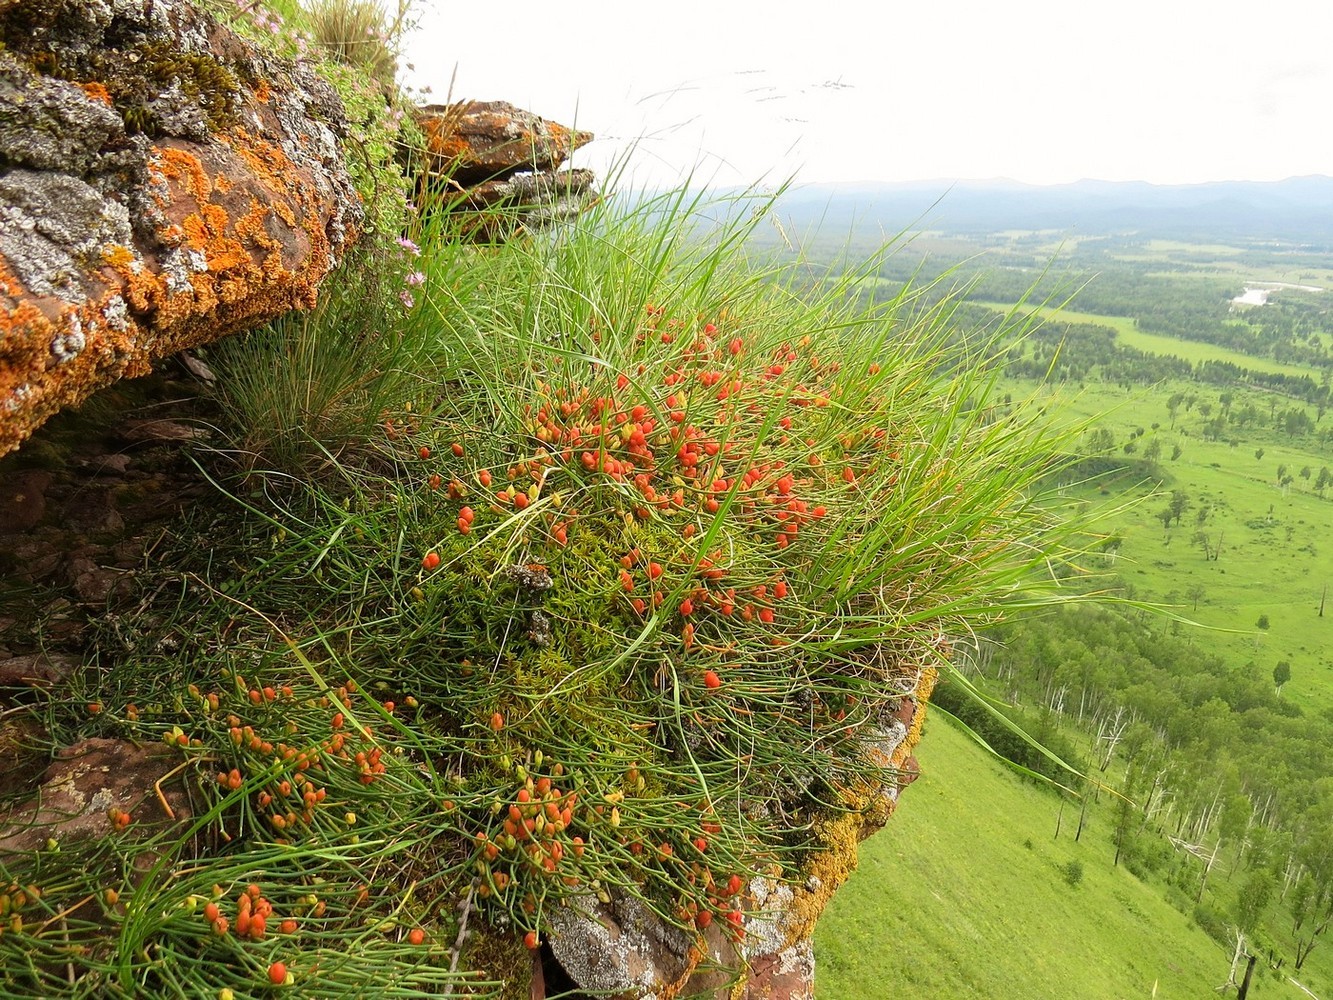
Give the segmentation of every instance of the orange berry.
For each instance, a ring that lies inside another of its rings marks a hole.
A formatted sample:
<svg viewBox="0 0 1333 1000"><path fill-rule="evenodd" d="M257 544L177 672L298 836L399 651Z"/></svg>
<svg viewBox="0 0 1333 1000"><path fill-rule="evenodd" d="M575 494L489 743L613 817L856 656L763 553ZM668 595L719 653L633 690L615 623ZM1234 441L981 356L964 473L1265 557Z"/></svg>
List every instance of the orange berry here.
<svg viewBox="0 0 1333 1000"><path fill-rule="evenodd" d="M494 731L498 731L504 727L504 719L502 714L497 711L492 714L489 722L490 726Z"/></svg>
<svg viewBox="0 0 1333 1000"><path fill-rule="evenodd" d="M270 982L275 985L283 985L286 981L288 975L288 971L285 963L278 961L272 963L268 969L268 977Z"/></svg>
<svg viewBox="0 0 1333 1000"><path fill-rule="evenodd" d="M438 553L431 551L426 554L422 561L423 568L429 571L433 570L439 566L441 559Z"/></svg>
<svg viewBox="0 0 1333 1000"><path fill-rule="evenodd" d="M418 927L411 930L408 934L408 939L409 943L415 946L421 945L425 939L425 934L424 930Z"/></svg>
<svg viewBox="0 0 1333 1000"><path fill-rule="evenodd" d="M540 945L540 940L536 931L530 930L524 935L524 945L530 950L536 950Z"/></svg>
<svg viewBox="0 0 1333 1000"><path fill-rule="evenodd" d="M456 457L462 457L464 454L464 448L462 444L458 442L454 442L451 446L451 452Z"/></svg>
<svg viewBox="0 0 1333 1000"><path fill-rule="evenodd" d="M705 672L704 677L705 686L710 689L715 689L720 687L722 682L720 678L716 672L710 669Z"/></svg>

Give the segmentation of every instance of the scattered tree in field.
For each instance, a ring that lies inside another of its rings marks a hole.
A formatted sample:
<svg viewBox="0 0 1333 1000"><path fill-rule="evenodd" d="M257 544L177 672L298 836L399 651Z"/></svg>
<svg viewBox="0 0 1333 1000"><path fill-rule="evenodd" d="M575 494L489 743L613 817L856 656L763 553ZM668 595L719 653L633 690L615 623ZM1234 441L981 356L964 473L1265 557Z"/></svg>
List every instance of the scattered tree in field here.
<svg viewBox="0 0 1333 1000"><path fill-rule="evenodd" d="M1084 875L1084 869L1081 862L1076 859L1068 862L1060 869L1065 882L1071 887L1076 887L1082 882Z"/></svg>
<svg viewBox="0 0 1333 1000"><path fill-rule="evenodd" d="M1262 447L1260 447L1255 450L1254 455L1257 460L1261 460L1266 450Z"/></svg>
<svg viewBox="0 0 1333 1000"><path fill-rule="evenodd" d="M1303 407L1292 407L1283 414L1281 420L1281 427L1289 437L1303 436L1311 432L1314 428L1314 424L1309 415Z"/></svg>
<svg viewBox="0 0 1333 1000"><path fill-rule="evenodd" d="M1281 463L1277 466L1276 481L1281 484L1287 472L1288 467L1285 463Z"/></svg>
<svg viewBox="0 0 1333 1000"><path fill-rule="evenodd" d="M1175 461L1179 459L1183 453L1183 449L1181 445L1175 444L1172 449L1171 460Z"/></svg>
<svg viewBox="0 0 1333 1000"><path fill-rule="evenodd" d="M1260 614L1256 622L1257 627L1262 630L1268 630L1270 627L1269 617L1265 614Z"/></svg>
<svg viewBox="0 0 1333 1000"><path fill-rule="evenodd" d="M1299 473L1300 477L1308 482L1312 475L1312 471L1311 466L1307 465L1302 467Z"/></svg>
<svg viewBox="0 0 1333 1000"><path fill-rule="evenodd" d="M1143 455L1145 459L1155 462L1161 457L1162 448L1160 439L1155 438L1145 447Z"/></svg>
<svg viewBox="0 0 1333 1000"><path fill-rule="evenodd" d="M1173 394L1168 398L1167 405L1168 410L1171 421L1171 426L1173 430L1179 408L1184 399L1184 394L1178 392Z"/></svg>
<svg viewBox="0 0 1333 1000"><path fill-rule="evenodd" d="M1198 407L1201 414L1205 419L1209 418L1212 412L1213 407L1211 403L1207 402L1201 402Z"/></svg>
<svg viewBox="0 0 1333 1000"><path fill-rule="evenodd" d="M1168 508L1178 525L1184 512L1189 507L1189 500L1188 495L1184 491L1174 490Z"/></svg>
<svg viewBox="0 0 1333 1000"><path fill-rule="evenodd" d="M1192 602L1192 610L1196 611L1199 601L1205 596L1206 592L1205 588L1201 584L1195 583L1189 586L1186 591L1186 595ZM1207 552L1207 547L1205 542L1205 552Z"/></svg>
<svg viewBox="0 0 1333 1000"><path fill-rule="evenodd" d="M1091 455L1106 455L1115 449L1115 438L1113 433L1108 427L1098 427L1088 434L1088 450Z"/></svg>
<svg viewBox="0 0 1333 1000"><path fill-rule="evenodd" d="M1283 686L1291 679L1291 665L1289 661L1283 660L1278 661L1273 671L1273 678L1276 692L1280 697Z"/></svg>
<svg viewBox="0 0 1333 1000"><path fill-rule="evenodd" d="M1212 558L1212 553L1209 535L1205 532L1201 530L1196 530L1191 537L1191 543L1202 546L1206 562Z"/></svg>
<svg viewBox="0 0 1333 1000"><path fill-rule="evenodd" d="M1130 440L1123 445L1123 450L1126 455L1132 455L1137 449L1137 442L1133 440Z"/></svg>
<svg viewBox="0 0 1333 1000"><path fill-rule="evenodd" d="M1169 505L1158 512L1157 517L1163 524L1164 529L1169 529L1171 522L1175 516L1174 512Z"/></svg>
<svg viewBox="0 0 1333 1000"><path fill-rule="evenodd" d="M1322 498L1330 483L1333 483L1333 474L1326 465L1321 468L1314 484L1315 490Z"/></svg>

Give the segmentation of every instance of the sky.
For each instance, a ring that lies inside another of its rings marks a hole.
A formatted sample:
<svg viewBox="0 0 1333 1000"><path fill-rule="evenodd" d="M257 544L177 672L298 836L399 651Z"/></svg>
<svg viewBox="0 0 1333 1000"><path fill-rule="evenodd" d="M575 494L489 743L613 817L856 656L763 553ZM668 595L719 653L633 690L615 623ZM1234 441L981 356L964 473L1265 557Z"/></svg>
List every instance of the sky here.
<svg viewBox="0 0 1333 1000"><path fill-rule="evenodd" d="M1171 184L1332 174L1333 4L1326 0L1273 0L1245 7L1209 0L1076 0L808 2L729 0L509 2L463 12L448 0L415 0L421 23L406 44L407 82L432 91L423 101L502 99L599 136L574 161L602 172L624 162L634 183L673 184L687 177L717 185L845 181L1009 178L1039 185L1088 178Z"/></svg>

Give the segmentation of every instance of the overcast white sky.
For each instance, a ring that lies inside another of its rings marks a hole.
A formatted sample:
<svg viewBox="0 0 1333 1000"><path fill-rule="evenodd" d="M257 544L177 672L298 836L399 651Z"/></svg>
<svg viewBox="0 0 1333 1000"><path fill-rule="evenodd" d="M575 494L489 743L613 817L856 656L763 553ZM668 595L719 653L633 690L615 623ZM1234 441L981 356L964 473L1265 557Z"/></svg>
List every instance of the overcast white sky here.
<svg viewBox="0 0 1333 1000"><path fill-rule="evenodd" d="M451 0L418 0L422 23L408 44L409 82L433 87L432 100L443 101L456 66L453 98L503 99L600 136L575 162L602 170L634 142L633 178L651 183L674 182L690 170L717 184L779 181L794 173L801 182L1006 177L1033 183L1059 183L1085 178L1180 183L1234 179L1272 180L1310 173L1333 174L1333 1L1275 0L1241 6L1222 0L912 0L806 2L527 0L464 9Z"/></svg>

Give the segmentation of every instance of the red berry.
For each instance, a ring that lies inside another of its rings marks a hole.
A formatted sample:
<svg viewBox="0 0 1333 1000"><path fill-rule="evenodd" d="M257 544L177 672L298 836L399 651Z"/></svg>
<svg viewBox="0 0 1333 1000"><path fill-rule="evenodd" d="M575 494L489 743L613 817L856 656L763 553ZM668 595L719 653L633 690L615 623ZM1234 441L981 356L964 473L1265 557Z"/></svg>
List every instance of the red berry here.
<svg viewBox="0 0 1333 1000"><path fill-rule="evenodd" d="M536 950L540 945L540 940L536 931L529 930L524 937L524 945L530 950Z"/></svg>
<svg viewBox="0 0 1333 1000"><path fill-rule="evenodd" d="M419 928L413 928L408 935L408 939L409 943L415 946L421 945L425 939L425 933L423 929Z"/></svg>
<svg viewBox="0 0 1333 1000"><path fill-rule="evenodd" d="M464 453L464 448L462 444L455 441L451 446L451 451L455 457L462 457Z"/></svg>
<svg viewBox="0 0 1333 1000"><path fill-rule="evenodd" d="M268 973L268 977L271 983L275 985L281 985L285 983L287 978L288 972L285 963L278 961L273 963L269 966Z"/></svg>
<svg viewBox="0 0 1333 1000"><path fill-rule="evenodd" d="M504 727L504 719L502 714L498 711L493 713L490 719L490 726L493 730L498 731Z"/></svg>
<svg viewBox="0 0 1333 1000"><path fill-rule="evenodd" d="M422 561L423 568L427 570L432 570L439 566L441 560L438 553L431 551L426 554Z"/></svg>
<svg viewBox="0 0 1333 1000"><path fill-rule="evenodd" d="M428 459L431 454L431 449L425 445L419 448L419 455L421 459Z"/></svg>
<svg viewBox="0 0 1333 1000"><path fill-rule="evenodd" d="M721 680L717 673L710 669L705 672L704 677L705 686L710 689L715 689L721 686Z"/></svg>

